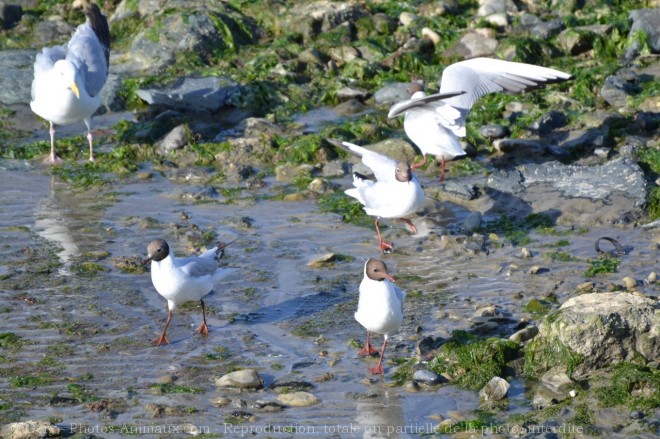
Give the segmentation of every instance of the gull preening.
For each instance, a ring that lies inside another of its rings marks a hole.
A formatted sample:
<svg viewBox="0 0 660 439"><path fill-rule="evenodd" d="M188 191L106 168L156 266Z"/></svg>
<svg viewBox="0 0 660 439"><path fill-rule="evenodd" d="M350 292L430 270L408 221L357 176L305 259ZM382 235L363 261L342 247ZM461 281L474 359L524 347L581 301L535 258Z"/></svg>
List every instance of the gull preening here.
<svg viewBox="0 0 660 439"><path fill-rule="evenodd" d="M450 65L443 70L439 93L427 96L419 83L411 83L407 91L412 98L392 105L387 116L391 118L404 114L404 129L408 137L415 143L422 153L424 160L411 166L413 170L427 163L427 153L441 158L441 174L440 181L444 180L445 161L465 154L458 138L466 136L466 118L475 102L481 97L490 93L501 92L518 93L551 83L565 81L571 78L570 74L554 69L522 63L486 58L475 58ZM464 92L447 98L447 94L460 91Z"/></svg>
<svg viewBox="0 0 660 439"><path fill-rule="evenodd" d="M200 301L203 321L195 331L204 336L208 335L209 330L206 322L204 296L211 292L215 284L221 280L233 270L219 267L216 259L222 256L224 249L228 244L220 244L196 257L177 258L171 253L168 243L162 239L156 239L148 245L148 257L143 261L144 265L151 263L151 276L152 282L158 293L168 301L168 315L166 324L160 336L153 341L158 347L163 343L170 343L166 335L167 330L172 318L172 313L178 304L193 301Z"/></svg>
<svg viewBox="0 0 660 439"><path fill-rule="evenodd" d="M358 308L354 315L356 320L367 330L367 340L365 346L357 355L363 356L372 355L379 352L372 347L370 340L371 332L383 334L384 340L377 365L369 370L375 374L384 374L382 362L389 335L398 330L403 320L403 305L405 294L395 283L394 278L388 273L386 265L382 260L371 258L364 265L364 276L359 288L359 295Z"/></svg>
<svg viewBox="0 0 660 439"><path fill-rule="evenodd" d="M30 105L34 113L50 122L51 153L45 162L57 163L62 161L55 151L55 125L65 125L83 121L87 128L87 137L89 145L90 161L94 161L93 146L93 137L91 131L91 118L101 104L100 93L107 79L109 66L110 42L109 28L106 17L102 14L96 4L90 4L84 8L86 22L78 26L71 39L66 45L43 48L42 52L37 54L34 66L34 77L31 90L32 98Z"/></svg>
<svg viewBox="0 0 660 439"><path fill-rule="evenodd" d="M412 174L410 166L404 162L396 162L394 159L351 143L332 139L328 139L329 142L344 149L361 158L362 162L371 169L377 181L368 180L365 176L358 173L353 173L353 183L355 187L345 191L346 194L358 200L364 207L365 212L369 215L376 217L375 226L381 251L393 251L393 244L383 241L379 228L379 218L393 218L402 220L408 225L413 233L417 233L417 229L408 217L420 210L424 202L424 192L416 176Z"/></svg>

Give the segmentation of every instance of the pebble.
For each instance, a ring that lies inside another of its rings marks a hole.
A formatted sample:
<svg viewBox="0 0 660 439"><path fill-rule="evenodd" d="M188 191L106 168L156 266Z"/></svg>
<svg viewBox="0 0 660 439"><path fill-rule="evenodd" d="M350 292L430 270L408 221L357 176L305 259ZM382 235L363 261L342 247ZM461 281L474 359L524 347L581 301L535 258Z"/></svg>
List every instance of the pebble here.
<svg viewBox="0 0 660 439"><path fill-rule="evenodd" d="M224 397L219 397L211 401L211 404L215 407L223 407L228 405L231 401L231 399Z"/></svg>
<svg viewBox="0 0 660 439"><path fill-rule="evenodd" d="M475 313L475 316L482 317L494 317L499 311L499 309L497 305L489 305L478 308Z"/></svg>
<svg viewBox="0 0 660 439"><path fill-rule="evenodd" d="M301 380L294 376L286 376L275 379L271 384L270 387L272 389L295 389L297 390L310 389L314 387L314 385L308 382Z"/></svg>
<svg viewBox="0 0 660 439"><path fill-rule="evenodd" d="M611 154L612 150L611 148L603 147L598 147L594 149L594 155L595 155L600 158L607 159Z"/></svg>
<svg viewBox="0 0 660 439"><path fill-rule="evenodd" d="M313 259L307 263L307 266L311 268L323 268L334 265L334 263L338 256L334 253L327 253L319 257Z"/></svg>
<svg viewBox="0 0 660 439"><path fill-rule="evenodd" d="M472 211L465 219L463 223L466 230L470 232L473 232L481 228L482 220L482 216L481 212L477 211Z"/></svg>
<svg viewBox="0 0 660 439"><path fill-rule="evenodd" d="M627 276L622 279L622 281L623 285L629 290L634 289L637 285L637 280L632 277L628 276Z"/></svg>
<svg viewBox="0 0 660 439"><path fill-rule="evenodd" d="M490 15L485 18L488 23L497 27L503 28L507 26L508 24L508 18L506 14L504 13L496 13L491 15Z"/></svg>
<svg viewBox="0 0 660 439"><path fill-rule="evenodd" d="M419 384L415 381L408 381L405 385L405 390L412 393L419 392L420 388Z"/></svg>
<svg viewBox="0 0 660 439"><path fill-rule="evenodd" d="M655 283L657 279L657 276L655 272L651 272L646 279L648 283Z"/></svg>
<svg viewBox="0 0 660 439"><path fill-rule="evenodd" d="M595 286L594 282L589 281L580 284L576 286L575 291L576 289L576 292L592 292Z"/></svg>
<svg viewBox="0 0 660 439"><path fill-rule="evenodd" d="M521 258L525 259L533 257L532 256L532 254L530 250L525 247L524 246L521 250Z"/></svg>
<svg viewBox="0 0 660 439"><path fill-rule="evenodd" d="M304 407L311 406L315 405L319 403L319 399L314 395L310 393L306 392L295 392L291 393L282 394L278 395L278 401L285 405L296 407Z"/></svg>
<svg viewBox="0 0 660 439"><path fill-rule="evenodd" d="M536 326L530 325L516 332L508 338L513 341L518 343L522 343L531 339L535 337L539 333L539 329Z"/></svg>
<svg viewBox="0 0 660 439"><path fill-rule="evenodd" d="M255 408L267 413L278 412L284 410L285 406L276 402L268 401L257 400L251 405Z"/></svg>
<svg viewBox="0 0 660 439"><path fill-rule="evenodd" d="M637 411L632 411L630 414L630 418L640 420L638 419L643 419L645 416L644 412L635 410Z"/></svg>
<svg viewBox="0 0 660 439"><path fill-rule="evenodd" d="M427 38L432 41L436 46L440 43L441 39L440 35L438 33L427 27L424 27L421 32L421 34L423 38Z"/></svg>
<svg viewBox="0 0 660 439"><path fill-rule="evenodd" d="M419 369L413 373L413 381L418 383L422 383L428 385L436 385L442 382L447 380L443 378L443 377L436 373L432 371L425 369Z"/></svg>
<svg viewBox="0 0 660 439"><path fill-rule="evenodd" d="M539 266L535 265L536 266L532 266L529 270L529 274L534 275L542 273L547 270Z"/></svg>
<svg viewBox="0 0 660 439"><path fill-rule="evenodd" d="M503 399L506 395L510 386L510 384L505 380L499 377L495 376L479 391L479 395L482 400L487 401L495 401Z"/></svg>
<svg viewBox="0 0 660 439"><path fill-rule="evenodd" d="M263 387L263 383L257 372L251 369L244 369L227 374L216 380L215 385L219 387L251 388L256 389Z"/></svg>
<svg viewBox="0 0 660 439"><path fill-rule="evenodd" d="M325 179L321 178L316 178L310 182L307 189L315 193L319 194L323 194L328 192L332 190L332 184Z"/></svg>
<svg viewBox="0 0 660 439"><path fill-rule="evenodd" d="M484 137L492 139L497 139L506 137L509 133L509 129L502 125L484 125L479 128L480 134Z"/></svg>
<svg viewBox="0 0 660 439"><path fill-rule="evenodd" d="M160 377L156 379L156 382L162 384L169 384L173 383L176 379L177 378L173 375L169 374Z"/></svg>
<svg viewBox="0 0 660 439"><path fill-rule="evenodd" d="M417 16L414 14L410 12L402 12L399 17L399 21L403 26L407 26L417 20Z"/></svg>

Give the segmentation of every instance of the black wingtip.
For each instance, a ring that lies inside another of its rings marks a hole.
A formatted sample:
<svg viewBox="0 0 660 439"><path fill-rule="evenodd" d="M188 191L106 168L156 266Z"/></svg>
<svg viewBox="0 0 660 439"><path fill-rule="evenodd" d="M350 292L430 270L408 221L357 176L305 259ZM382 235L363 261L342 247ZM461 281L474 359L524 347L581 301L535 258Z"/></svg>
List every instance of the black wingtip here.
<svg viewBox="0 0 660 439"><path fill-rule="evenodd" d="M104 49L107 66L109 67L110 46L110 35L109 26L106 17L101 12L97 4L92 3L85 6L84 13L88 22Z"/></svg>
<svg viewBox="0 0 660 439"><path fill-rule="evenodd" d="M364 181L369 179L368 178L368 177L358 172L353 172L353 177Z"/></svg>

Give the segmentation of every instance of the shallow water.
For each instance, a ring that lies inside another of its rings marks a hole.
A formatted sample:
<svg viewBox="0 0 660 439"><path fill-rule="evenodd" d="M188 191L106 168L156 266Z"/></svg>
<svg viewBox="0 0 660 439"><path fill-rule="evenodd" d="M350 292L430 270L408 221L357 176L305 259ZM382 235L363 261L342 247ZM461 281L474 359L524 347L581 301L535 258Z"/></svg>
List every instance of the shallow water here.
<svg viewBox="0 0 660 439"><path fill-rule="evenodd" d="M42 166L13 161L0 163L0 241L0 300L3 316L0 332L13 332L25 340L20 350L1 350L0 404L9 402L12 415L21 420L51 418L72 431L119 438L130 432L182 438L193 424L203 432L223 434L228 437L419 437L447 418L471 419L479 403L478 394L449 386L414 393L390 384L395 365L387 364L385 379L368 379L369 360L358 359L347 340L364 338L363 330L352 318L365 259L378 255L374 231L342 223L338 215L320 212L314 200L287 202L262 198L278 184L270 180L264 189L242 191L237 200L225 203L198 203L181 195L196 191L189 185L178 185L156 172L151 180L125 180L99 190L77 191L51 177ZM640 229L592 229L565 237L533 235L531 259L520 259L520 247L491 248L489 252L465 250L458 235L447 245L429 235L429 222L418 218L420 234L413 237L396 222L385 231L385 238L396 242L398 252L384 257L403 290L421 292L421 299L407 301L404 324L389 346L385 358L410 357L421 336L448 336L452 330L472 328L476 309L496 304L505 320L498 332L508 337L517 321L537 318L523 311L528 300L555 294L561 303L585 279L586 259L594 256L593 242L600 236L612 236L629 248L616 274L604 281L618 281L627 274L641 280L657 268L657 252L648 246L655 236ZM210 335L205 339L193 332L201 318L198 306L177 309L168 333L172 345L156 348L150 344L165 324L166 304L151 285L149 274L124 274L112 266L112 257L145 256L147 244L154 238L165 237L178 255L189 254L185 237L211 230L224 242L236 239L227 249L226 263L237 269L206 299ZM267 387L276 379L287 375L315 384L310 391L322 401L316 406L265 414L251 405L257 400L275 401L278 395ZM234 366L256 368L264 381L265 390L240 393L217 389L212 382ZM431 229L460 225L470 210L448 202L428 201L427 218L441 218ZM509 396L509 413L529 411L523 380L514 380ZM570 246L560 248L581 261L560 263L541 256L559 239L569 239ZM311 269L305 264L328 251L354 257L322 269ZM97 251L103 272L90 274L76 269L80 258L86 260ZM163 393L152 388L155 383L169 380L196 393ZM256 417L235 426L224 422L239 409ZM54 397L71 398L75 390L70 384L81 386L91 397L84 403ZM47 382L18 386L13 377L48 377ZM212 402L223 395L233 400L229 406L218 408ZM156 413L151 403L174 408L168 413ZM548 269L537 275L527 274L533 264ZM242 216L254 219L252 227L245 227ZM314 330L301 337L301 327ZM331 372L327 382L318 379ZM438 184L424 178L424 185Z"/></svg>

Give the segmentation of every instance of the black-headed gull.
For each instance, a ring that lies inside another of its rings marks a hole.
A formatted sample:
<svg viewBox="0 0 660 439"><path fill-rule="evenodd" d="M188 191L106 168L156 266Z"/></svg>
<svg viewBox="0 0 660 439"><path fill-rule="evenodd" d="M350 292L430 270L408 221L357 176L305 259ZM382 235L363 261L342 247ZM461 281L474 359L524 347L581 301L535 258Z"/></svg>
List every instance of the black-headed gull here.
<svg viewBox="0 0 660 439"><path fill-rule="evenodd" d="M107 20L96 4L91 4L84 8L86 22L78 27L69 42L64 46L47 47L37 54L34 66L34 77L31 90L32 100L30 105L34 113L50 122L51 153L45 162L56 163L61 162L55 151L55 125L65 125L81 121L86 124L90 155L89 159L93 162L93 137L91 131L91 118L101 103L100 93L108 77L110 45L110 35Z"/></svg>
<svg viewBox="0 0 660 439"><path fill-rule="evenodd" d="M403 302L405 298L405 294L399 287L395 285L393 277L388 273L386 265L382 260L371 258L364 265L364 276L359 288L359 300L355 318L367 331L367 340L365 346L357 355L364 356L379 353L370 343L370 336L371 332L379 333L385 335L378 363L374 368L369 368L373 374L384 374L382 362L389 335L398 330L403 320Z"/></svg>
<svg viewBox="0 0 660 439"><path fill-rule="evenodd" d="M172 254L166 241L162 239L155 239L148 246L148 257L143 261L144 265L151 263L151 276L152 282L158 293L168 301L168 315L166 324L160 336L153 341L158 347L163 343L169 344L166 333L172 317L172 313L178 304L199 300L201 304L203 321L196 331L205 337L209 332L205 316L205 305L203 299L213 288L215 284L221 280L233 270L219 267L215 257L221 256L224 249L228 244L220 244L197 257L177 258Z"/></svg>
<svg viewBox="0 0 660 439"><path fill-rule="evenodd" d="M358 200L364 207L365 212L369 215L376 217L375 225L381 251L393 251L393 245L382 240L379 228L379 218L395 218L403 221L410 226L413 233L417 233L417 229L407 217L419 211L424 201L424 192L416 176L412 174L410 166L404 162L398 162L386 156L351 143L332 139L327 139L331 143L345 149L361 158L363 163L371 169L377 181L367 180L364 176L358 173L353 173L353 183L355 187L345 191L346 194Z"/></svg>
<svg viewBox="0 0 660 439"><path fill-rule="evenodd" d="M458 137L466 137L466 118L475 102L481 97L489 93L502 92L517 93L542 86L549 83L565 81L571 78L570 74L554 69L527 64L488 58L475 58L450 65L443 71L438 94L426 96L422 86L413 82L408 89L411 98L393 105L389 110L388 117L392 118L404 113L404 129L409 138L418 146L423 155L423 161L412 165L413 170L427 163L427 154L432 154L441 158L441 174L440 181L444 180L445 161L465 154ZM446 94L460 90L466 93L447 98Z"/></svg>

